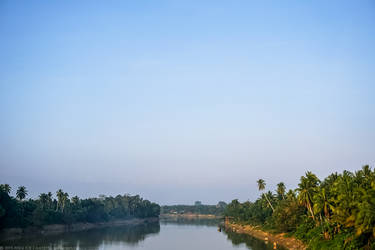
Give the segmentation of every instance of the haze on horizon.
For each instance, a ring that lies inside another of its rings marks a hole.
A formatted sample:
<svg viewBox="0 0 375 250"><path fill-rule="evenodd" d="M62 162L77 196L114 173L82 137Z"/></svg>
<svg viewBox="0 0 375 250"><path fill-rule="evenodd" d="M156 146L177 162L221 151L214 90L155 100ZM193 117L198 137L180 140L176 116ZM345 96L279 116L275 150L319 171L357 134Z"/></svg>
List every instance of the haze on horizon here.
<svg viewBox="0 0 375 250"><path fill-rule="evenodd" d="M256 179L266 179L267 189L274 190L277 183L283 180L288 188L295 188L301 175L310 170L322 178L335 171L355 170L366 164L374 167L375 147L375 5L373 1L282 1L255 2L173 1L78 1L0 1L0 183L8 183L14 188L24 184L33 198L42 192L54 192L60 188L72 195L83 197L132 193L163 204L192 204L196 199L208 204L235 199L252 200L258 196Z"/></svg>

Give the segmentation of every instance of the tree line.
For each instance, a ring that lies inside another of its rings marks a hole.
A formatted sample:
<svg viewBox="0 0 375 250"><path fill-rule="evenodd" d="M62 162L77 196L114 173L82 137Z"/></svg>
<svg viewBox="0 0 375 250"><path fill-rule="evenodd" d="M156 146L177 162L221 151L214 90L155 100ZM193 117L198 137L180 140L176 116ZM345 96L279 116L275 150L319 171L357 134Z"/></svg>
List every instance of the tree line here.
<svg viewBox="0 0 375 250"><path fill-rule="evenodd" d="M213 215L218 215L216 216L222 215L227 204L225 202L221 201L216 205L207 205L203 204L199 201L195 201L195 205L166 205L161 207L161 213L164 214L192 214Z"/></svg>
<svg viewBox="0 0 375 250"><path fill-rule="evenodd" d="M102 222L119 219L158 217L160 213L160 205L141 198L139 195L118 195L115 197L102 195L97 198L93 198L81 199L77 196L69 198L69 194L60 189L56 193L55 198L51 192L39 194L38 199L26 199L28 192L25 186L20 186L16 192L16 197L10 196L11 188L8 184L0 184L0 229L4 228L17 227L40 226L51 224L69 224L81 222L87 222L91 223Z"/></svg>
<svg viewBox="0 0 375 250"><path fill-rule="evenodd" d="M314 174L310 172L301 177L297 189L287 191L283 182L278 184L275 192L264 192L266 184L262 178L257 181L258 189L262 192L260 197L254 202L248 201L241 203L236 199L227 206L224 214L231 217L236 223L256 225L273 232L284 232L303 241L312 249L375 249L375 172L367 165L355 172L345 171L339 174L334 172L322 181Z"/></svg>

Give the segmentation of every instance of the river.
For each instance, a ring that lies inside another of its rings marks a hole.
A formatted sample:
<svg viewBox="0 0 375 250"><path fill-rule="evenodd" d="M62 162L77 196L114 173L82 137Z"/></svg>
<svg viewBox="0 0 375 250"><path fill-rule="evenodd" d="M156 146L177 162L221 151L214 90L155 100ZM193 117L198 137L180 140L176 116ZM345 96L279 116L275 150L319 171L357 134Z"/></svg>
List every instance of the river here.
<svg viewBox="0 0 375 250"><path fill-rule="evenodd" d="M147 250L230 250L234 249L239 250L251 249L256 250L273 249L271 244L265 244L264 242L246 235L242 235L218 230L219 221L210 219L195 219L193 220L179 219L177 220L161 220L160 223L152 223L134 226L125 226L113 227L102 229L95 229L87 231L60 234L51 236L35 237L25 238L21 240L4 242L0 243L0 246L17 246L17 248L41 248L60 249L64 250L79 249L115 250L120 249Z"/></svg>

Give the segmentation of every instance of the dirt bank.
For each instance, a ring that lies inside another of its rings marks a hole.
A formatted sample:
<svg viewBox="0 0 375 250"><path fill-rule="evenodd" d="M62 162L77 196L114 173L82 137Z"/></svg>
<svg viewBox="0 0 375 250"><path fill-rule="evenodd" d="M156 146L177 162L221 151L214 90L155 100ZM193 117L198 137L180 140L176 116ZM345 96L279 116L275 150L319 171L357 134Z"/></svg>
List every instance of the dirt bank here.
<svg viewBox="0 0 375 250"><path fill-rule="evenodd" d="M76 223L68 225L60 224L55 224L47 225L40 227L15 228L10 228L4 229L0 231L0 241L7 240L11 240L20 238L25 237L31 237L41 235L49 235L62 233L69 232L74 232L87 230L114 226L135 225L139 225L139 224L155 222L159 221L159 218L154 218L138 219L138 218L122 220L116 220L107 222L95 223Z"/></svg>
<svg viewBox="0 0 375 250"><path fill-rule="evenodd" d="M243 226L241 225L228 222L226 222L225 225L226 228L231 230L237 233L246 234L250 235L256 238L272 243L272 245L275 241L277 245L280 245L288 249L304 250L308 248L300 241L292 237L285 237L285 234L274 234L263 231L256 227L248 225Z"/></svg>

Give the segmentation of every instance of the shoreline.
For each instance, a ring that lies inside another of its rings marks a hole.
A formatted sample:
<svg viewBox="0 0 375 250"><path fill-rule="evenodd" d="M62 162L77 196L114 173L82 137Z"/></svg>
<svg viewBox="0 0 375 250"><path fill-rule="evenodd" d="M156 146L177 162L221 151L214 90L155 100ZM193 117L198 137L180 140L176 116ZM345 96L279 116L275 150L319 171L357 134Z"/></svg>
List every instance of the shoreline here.
<svg viewBox="0 0 375 250"><path fill-rule="evenodd" d="M53 235L71 232L76 232L94 229L104 228L108 227L125 226L134 226L149 223L158 222L160 218L156 217L142 219L136 218L119 220L115 220L106 222L90 223L59 224L54 224L46 225L39 227L13 228L8 228L0 230L0 242L10 240L16 240L22 238Z"/></svg>
<svg viewBox="0 0 375 250"><path fill-rule="evenodd" d="M166 218L194 218L211 219L219 219L223 218L223 216L219 216L211 214L160 214L159 218L161 219Z"/></svg>
<svg viewBox="0 0 375 250"><path fill-rule="evenodd" d="M249 225L241 225L233 223L227 222L227 220L224 224L225 228L230 230L236 233L243 234L247 234L253 237L267 242L267 241L271 243L271 244L275 243L278 245L288 249L304 250L308 248L307 247L304 243L297 239L292 237L285 237L285 233L275 234L263 231L257 227Z"/></svg>

